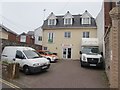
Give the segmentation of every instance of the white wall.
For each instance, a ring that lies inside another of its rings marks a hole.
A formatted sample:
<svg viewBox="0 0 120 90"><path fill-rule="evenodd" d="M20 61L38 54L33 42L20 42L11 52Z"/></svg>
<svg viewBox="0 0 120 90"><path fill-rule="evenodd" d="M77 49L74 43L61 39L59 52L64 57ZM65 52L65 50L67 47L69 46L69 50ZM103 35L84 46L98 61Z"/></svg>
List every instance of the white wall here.
<svg viewBox="0 0 120 90"><path fill-rule="evenodd" d="M104 54L104 2L101 8L101 10L96 18L97 30L97 36L99 41L100 51L102 51Z"/></svg>
<svg viewBox="0 0 120 90"><path fill-rule="evenodd" d="M40 27L34 30L35 41L35 44L40 45L42 45L42 41L40 41L38 39L39 36L42 36L42 39L43 41L43 35L42 35L43 33L42 34L43 31L41 27Z"/></svg>

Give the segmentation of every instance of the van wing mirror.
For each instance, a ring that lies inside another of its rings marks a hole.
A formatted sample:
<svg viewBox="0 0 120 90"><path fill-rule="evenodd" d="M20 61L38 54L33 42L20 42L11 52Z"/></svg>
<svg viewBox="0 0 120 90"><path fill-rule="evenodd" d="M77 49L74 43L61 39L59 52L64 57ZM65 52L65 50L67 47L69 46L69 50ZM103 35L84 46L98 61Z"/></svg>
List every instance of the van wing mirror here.
<svg viewBox="0 0 120 90"><path fill-rule="evenodd" d="M79 53L82 54L81 50Z"/></svg>
<svg viewBox="0 0 120 90"><path fill-rule="evenodd" d="M103 56L103 52L101 52L102 57Z"/></svg>

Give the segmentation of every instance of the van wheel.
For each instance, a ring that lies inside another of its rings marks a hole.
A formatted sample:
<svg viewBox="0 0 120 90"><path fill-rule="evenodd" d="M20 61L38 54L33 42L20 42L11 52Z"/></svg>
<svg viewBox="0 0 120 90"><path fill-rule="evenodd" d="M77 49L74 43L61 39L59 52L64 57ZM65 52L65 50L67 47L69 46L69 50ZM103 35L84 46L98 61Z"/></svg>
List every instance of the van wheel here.
<svg viewBox="0 0 120 90"><path fill-rule="evenodd" d="M23 71L25 72L23 73L27 75L30 74L30 71L28 66L24 66Z"/></svg>
<svg viewBox="0 0 120 90"><path fill-rule="evenodd" d="M84 66L82 62L81 60L81 67L85 67Z"/></svg>

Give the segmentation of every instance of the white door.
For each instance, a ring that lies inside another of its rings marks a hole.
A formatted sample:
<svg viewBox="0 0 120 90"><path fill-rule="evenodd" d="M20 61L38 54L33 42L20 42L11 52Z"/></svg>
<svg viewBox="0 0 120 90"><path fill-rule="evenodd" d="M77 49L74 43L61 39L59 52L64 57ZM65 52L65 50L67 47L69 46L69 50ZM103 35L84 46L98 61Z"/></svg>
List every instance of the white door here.
<svg viewBox="0 0 120 90"><path fill-rule="evenodd" d="M71 48L63 48L63 59L71 59Z"/></svg>

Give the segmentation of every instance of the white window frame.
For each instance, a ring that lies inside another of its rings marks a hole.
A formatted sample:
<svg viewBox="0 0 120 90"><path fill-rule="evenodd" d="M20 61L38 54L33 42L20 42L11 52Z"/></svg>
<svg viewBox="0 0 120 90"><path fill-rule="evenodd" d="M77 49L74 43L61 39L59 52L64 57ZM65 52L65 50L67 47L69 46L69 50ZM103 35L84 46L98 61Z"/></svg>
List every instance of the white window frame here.
<svg viewBox="0 0 120 90"><path fill-rule="evenodd" d="M82 20L82 24L91 24L91 19L88 17L83 17Z"/></svg>
<svg viewBox="0 0 120 90"><path fill-rule="evenodd" d="M49 32L48 35L48 43L54 43L54 35L56 35L52 32ZM53 41L50 41L51 40Z"/></svg>
<svg viewBox="0 0 120 90"><path fill-rule="evenodd" d="M62 58L65 59L70 59L71 60L72 59L72 55L73 49L72 47L62 47ZM63 56L63 50L66 49L67 49L66 56L65 57L68 55L68 48L71 48L71 58L65 58Z"/></svg>
<svg viewBox="0 0 120 90"><path fill-rule="evenodd" d="M20 42L26 42L26 36L25 35L21 35L20 38Z"/></svg>
<svg viewBox="0 0 120 90"><path fill-rule="evenodd" d="M116 6L120 6L120 0L119 0L117 1L116 2Z"/></svg>
<svg viewBox="0 0 120 90"><path fill-rule="evenodd" d="M72 18L64 18L64 25L72 25Z"/></svg>
<svg viewBox="0 0 120 90"><path fill-rule="evenodd" d="M90 32L83 32L83 38L90 38ZM87 36L87 34L88 34L88 35Z"/></svg>
<svg viewBox="0 0 120 90"><path fill-rule="evenodd" d="M48 21L48 25L56 25L56 19L49 19Z"/></svg>
<svg viewBox="0 0 120 90"><path fill-rule="evenodd" d="M38 41L42 41L42 36L38 36Z"/></svg>
<svg viewBox="0 0 120 90"><path fill-rule="evenodd" d="M64 32L64 37L67 38L71 38L71 32Z"/></svg>

